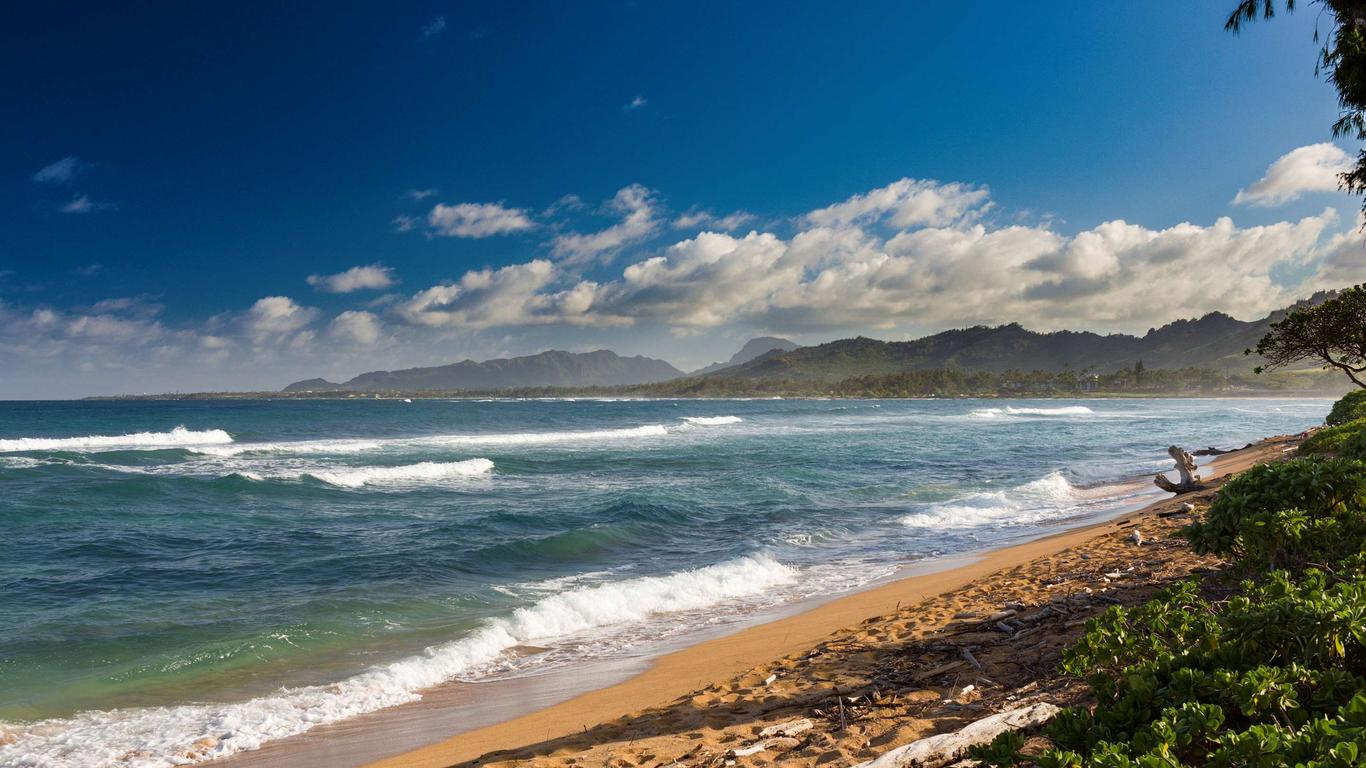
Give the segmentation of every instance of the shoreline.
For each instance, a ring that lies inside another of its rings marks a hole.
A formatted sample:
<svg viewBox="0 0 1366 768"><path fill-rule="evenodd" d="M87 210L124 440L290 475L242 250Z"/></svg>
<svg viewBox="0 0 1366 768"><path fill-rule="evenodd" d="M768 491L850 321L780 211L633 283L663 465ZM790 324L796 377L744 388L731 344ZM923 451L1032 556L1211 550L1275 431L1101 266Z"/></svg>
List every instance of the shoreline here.
<svg viewBox="0 0 1366 768"><path fill-rule="evenodd" d="M424 747L367 764L367 768L444 768L510 750L526 750L575 733L583 733L612 720L633 715L640 719L647 709L707 688L756 667L806 650L836 633L956 590L963 590L983 578L1021 567L1039 558L1064 552L1108 533L1125 521L1112 518L981 553L964 564L931 573L912 575L841 596L800 613L741 630L727 636L704 641L656 658L646 670L624 681L581 694L567 701L511 719L460 733ZM1216 458L1203 468L1206 480L1226 478L1257 463L1281 457L1292 438L1270 437ZM1176 497L1167 497L1118 516L1141 520L1173 505Z"/></svg>
<svg viewBox="0 0 1366 768"><path fill-rule="evenodd" d="M687 693L760 664L809 647L835 631L874 616L970 585L983 577L1073 547L1106 532L1118 517L1140 517L1166 500L1161 499L1108 513L1092 522L1012 544L915 563L852 591L808 599L767 611L716 631L692 634L640 656L594 661L545 674L480 682L446 684L424 692L422 700L335 723L208 763L226 768L248 768L285 763L295 766L363 765L387 768L452 765L494 751L510 749L575 733ZM1202 468L1209 478L1242 471L1266 440L1215 458ZM1132 490L1147 477L1115 484L1115 488Z"/></svg>

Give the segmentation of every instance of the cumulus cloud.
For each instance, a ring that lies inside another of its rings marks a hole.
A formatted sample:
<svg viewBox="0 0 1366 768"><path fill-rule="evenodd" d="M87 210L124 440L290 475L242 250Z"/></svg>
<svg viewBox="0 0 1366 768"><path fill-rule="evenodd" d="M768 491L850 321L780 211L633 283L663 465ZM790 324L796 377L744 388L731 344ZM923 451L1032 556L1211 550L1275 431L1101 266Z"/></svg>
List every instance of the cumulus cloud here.
<svg viewBox="0 0 1366 768"><path fill-rule="evenodd" d="M1232 204L1272 207L1299 199L1305 192L1334 191L1339 188L1339 175L1352 167L1352 159L1347 153L1332 143L1325 142L1299 147L1282 156L1270 165L1262 178L1236 194Z"/></svg>
<svg viewBox="0 0 1366 768"><path fill-rule="evenodd" d="M942 227L979 216L991 206L988 188L965 184L903 178L884 187L853 196L842 202L808 213L806 219L810 225L834 227L876 222L886 217L891 226L902 229L914 226Z"/></svg>
<svg viewBox="0 0 1366 768"><path fill-rule="evenodd" d="M648 105L648 100L641 96L637 95L629 102L623 106L623 111L632 111L640 109Z"/></svg>
<svg viewBox="0 0 1366 768"><path fill-rule="evenodd" d="M376 315L367 311L352 311L340 312L329 324L328 333L329 337L345 344L359 346L372 346L382 337L382 324Z"/></svg>
<svg viewBox="0 0 1366 768"><path fill-rule="evenodd" d="M558 323L596 327L648 322L681 330L743 325L793 332L912 328L925 331L968 324L1018 322L1040 329L1083 328L1140 332L1153 325L1218 309L1242 317L1257 317L1300 298L1309 284L1279 281L1274 275L1319 273L1347 282L1366 278L1366 261L1350 259L1344 245L1327 233L1337 224L1335 212L1257 227L1239 227L1227 217L1205 226L1186 222L1158 230L1116 219L1070 235L1055 231L1050 223L1002 226L987 224L980 215L992 205L984 188L904 179L801 217L803 227L786 239L772 232L754 232L742 237L715 231L702 232L624 267L617 277L602 282L581 280L543 260L468 273L460 282L420 291L399 312L406 321L429 326L481 328Z"/></svg>
<svg viewBox="0 0 1366 768"><path fill-rule="evenodd" d="M274 340L279 341L297 341L297 339L285 339L290 335L302 330L316 319L318 313L317 309L300 305L287 296L269 296L260 299L246 312L242 322L248 335L258 343Z"/></svg>
<svg viewBox="0 0 1366 768"><path fill-rule="evenodd" d="M421 201L436 194L437 190L433 189L410 189L405 192L405 196L413 200Z"/></svg>
<svg viewBox="0 0 1366 768"><path fill-rule="evenodd" d="M481 238L533 229L535 224L524 209L508 208L496 203L461 203L454 205L437 204L428 214L427 223L437 235L466 238Z"/></svg>
<svg viewBox="0 0 1366 768"><path fill-rule="evenodd" d="M307 283L319 290L330 293L348 293L360 290L383 289L392 286L395 282L391 268L378 264L365 266L356 266L342 272L330 275L311 274L307 279Z"/></svg>
<svg viewBox="0 0 1366 768"><path fill-rule="evenodd" d="M582 281L566 289L556 290L551 287L560 276L555 264L539 259L526 263L467 272L457 283L438 285L420 292L396 307L397 314L409 322L428 327L445 327L477 330L497 326L539 325L561 323L572 325L615 325L611 319L589 314L597 294L597 285L590 281Z"/></svg>
<svg viewBox="0 0 1366 768"><path fill-rule="evenodd" d="M79 161L77 157L69 156L60 159L42 168L33 175L33 181L40 183L62 184L71 181L79 170Z"/></svg>
<svg viewBox="0 0 1366 768"><path fill-rule="evenodd" d="M609 211L620 216L620 221L611 227L589 234L572 233L559 236L552 241L552 254L571 264L582 264L604 255L612 254L625 246L642 240L654 234L659 227L657 206L654 192L639 184L634 184L618 191L607 206Z"/></svg>

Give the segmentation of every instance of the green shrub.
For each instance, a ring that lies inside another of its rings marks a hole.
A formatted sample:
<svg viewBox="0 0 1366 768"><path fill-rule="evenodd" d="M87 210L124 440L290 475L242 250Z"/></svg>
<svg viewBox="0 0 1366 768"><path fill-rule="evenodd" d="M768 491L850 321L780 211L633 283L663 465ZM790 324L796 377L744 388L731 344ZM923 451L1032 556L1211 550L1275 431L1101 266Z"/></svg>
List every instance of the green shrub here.
<svg viewBox="0 0 1366 768"><path fill-rule="evenodd" d="M1366 418L1366 389L1358 389L1350 392L1337 401L1333 406L1324 422L1329 426L1335 426L1359 419Z"/></svg>
<svg viewBox="0 0 1366 768"><path fill-rule="evenodd" d="M1334 579L1312 568L1297 578L1277 571L1264 584L1243 584L1244 594L1218 606L1200 597L1194 582L1174 586L1143 606L1131 609L1113 608L1089 622L1084 637L1065 655L1064 670L1089 680L1099 701L1094 711L1081 707L1063 711L1044 729L1054 746L1038 755L1021 754L1024 744L1019 735L1006 735L970 754L992 766L1036 765L1057 768L1147 768L1188 766L1356 766L1366 755L1366 601L1366 578Z"/></svg>
<svg viewBox="0 0 1366 768"><path fill-rule="evenodd" d="M1366 431L1366 418L1360 418L1341 424L1321 429L1303 441L1299 448L1300 454L1313 455L1340 455L1343 444L1350 438Z"/></svg>
<svg viewBox="0 0 1366 768"><path fill-rule="evenodd" d="M1338 455L1343 458L1362 462L1366 462L1366 427L1345 438L1337 450ZM1351 423L1358 423L1363 420L1359 420Z"/></svg>
<svg viewBox="0 0 1366 768"><path fill-rule="evenodd" d="M1366 537L1366 464L1342 458L1302 458L1278 463L1258 465L1225 483L1205 516L1182 531L1197 552L1235 557L1243 569L1297 568L1309 563L1331 563L1359 552Z"/></svg>

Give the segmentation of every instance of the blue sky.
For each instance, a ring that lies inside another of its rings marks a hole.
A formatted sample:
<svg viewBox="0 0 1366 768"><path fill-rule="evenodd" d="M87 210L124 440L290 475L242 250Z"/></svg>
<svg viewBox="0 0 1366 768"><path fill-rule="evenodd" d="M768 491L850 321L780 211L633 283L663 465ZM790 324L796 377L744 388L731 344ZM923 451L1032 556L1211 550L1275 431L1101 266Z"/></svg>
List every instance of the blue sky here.
<svg viewBox="0 0 1366 768"><path fill-rule="evenodd" d="M226 388L276 388L296 378L569 348L654 354L687 369L726 357L749 336L771 332L809 343L857 333L896 339L978 322L1133 331L1215 309L1250 318L1321 288L1366 279L1354 200L1324 185L1354 146L1324 146L1337 111L1331 87L1313 76L1315 8L1252 27L1238 38L1221 30L1227 4L571 3L502 4L36 4L4 10L0 44L5 120L0 122L0 371L0 397ZM1150 295L1133 289L1137 278L1182 286Z"/></svg>

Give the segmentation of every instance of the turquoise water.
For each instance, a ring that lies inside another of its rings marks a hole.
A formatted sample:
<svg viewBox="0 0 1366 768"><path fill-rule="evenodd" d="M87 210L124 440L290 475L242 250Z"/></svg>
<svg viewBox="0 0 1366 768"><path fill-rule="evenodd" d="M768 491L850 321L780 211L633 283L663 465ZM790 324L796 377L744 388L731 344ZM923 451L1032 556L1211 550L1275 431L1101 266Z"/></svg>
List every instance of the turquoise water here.
<svg viewBox="0 0 1366 768"><path fill-rule="evenodd" d="M531 673L591 658L645 652L662 640L806 597L855 588L915 561L1026 538L1143 502L1147 493L1096 486L1167 466L1166 445L1234 447L1268 434L1295 432L1320 422L1331 403L1319 400L849 401L355 400L345 401L0 403L0 765L170 765L172 757L224 755L329 722L415 699L417 690L448 680Z"/></svg>

